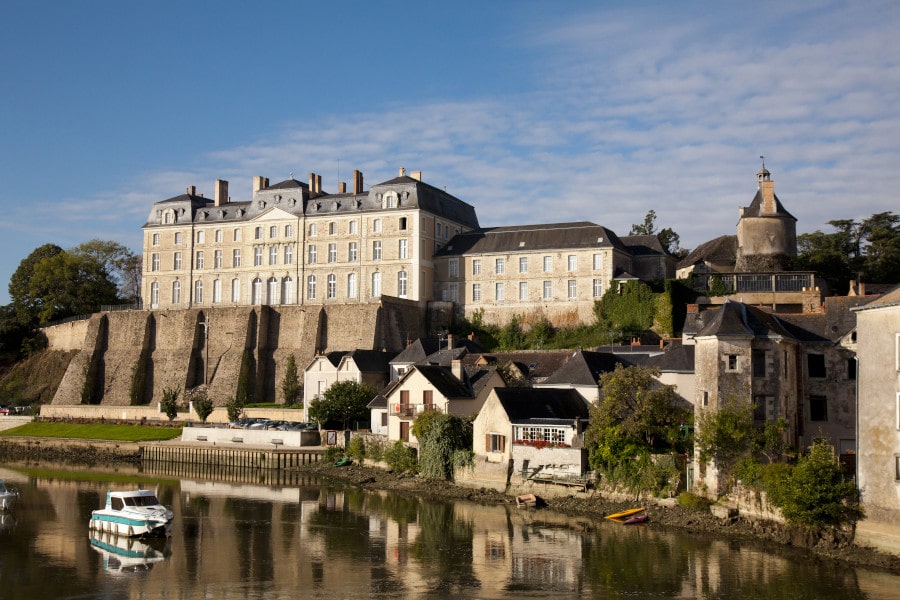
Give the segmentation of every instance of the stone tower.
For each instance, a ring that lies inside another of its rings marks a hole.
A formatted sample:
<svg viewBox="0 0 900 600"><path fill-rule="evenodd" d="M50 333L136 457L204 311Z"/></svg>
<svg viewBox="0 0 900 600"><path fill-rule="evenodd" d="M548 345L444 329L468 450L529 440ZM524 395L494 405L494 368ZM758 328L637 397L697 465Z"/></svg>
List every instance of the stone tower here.
<svg viewBox="0 0 900 600"><path fill-rule="evenodd" d="M774 192L774 184L763 161L761 168L757 174L758 188L755 196L749 206L740 209L740 217L737 227L737 239L738 245L735 270L739 272L764 272L787 271L792 269L792 259L797 256L796 218L786 211Z"/></svg>

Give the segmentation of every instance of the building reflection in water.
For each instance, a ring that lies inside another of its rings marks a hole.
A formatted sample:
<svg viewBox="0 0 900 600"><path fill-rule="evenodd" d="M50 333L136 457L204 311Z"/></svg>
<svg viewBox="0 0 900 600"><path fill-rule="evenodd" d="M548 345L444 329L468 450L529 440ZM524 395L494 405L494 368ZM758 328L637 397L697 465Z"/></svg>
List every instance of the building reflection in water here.
<svg viewBox="0 0 900 600"><path fill-rule="evenodd" d="M510 505L485 506L463 502L443 503L320 483L294 473L275 485L259 472L231 473L219 479L167 475L157 467L154 473L116 474L117 483L98 482L96 477L42 475L40 471L0 473L4 479L15 481L22 494L16 525L3 536L14 548L1 550L0 586L12 567L28 568L27 558L9 556L16 549L72 578L67 585L88 594L110 584L112 575L127 596L196 598L213 596L270 597L273 591L313 592L334 597L450 597L507 598L515 596L570 597L607 597L618 596L686 598L880 598L900 587L900 577L880 575L805 558L798 552L772 550L747 542L724 541L667 530L653 525L632 527L565 516L542 510L521 511ZM154 487L161 500L175 511L173 534L163 548L113 539L91 540L87 526L90 511L101 504L107 489L137 486Z"/></svg>

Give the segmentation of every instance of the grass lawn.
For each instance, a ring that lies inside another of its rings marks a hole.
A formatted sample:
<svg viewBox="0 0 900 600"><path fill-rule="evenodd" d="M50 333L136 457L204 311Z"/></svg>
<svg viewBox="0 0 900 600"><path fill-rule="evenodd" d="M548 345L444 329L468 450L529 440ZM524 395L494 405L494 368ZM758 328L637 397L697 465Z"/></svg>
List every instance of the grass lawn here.
<svg viewBox="0 0 900 600"><path fill-rule="evenodd" d="M158 427L134 425L100 424L77 424L32 422L0 432L0 436L22 436L105 440L129 442L168 440L179 437L183 430L179 427Z"/></svg>

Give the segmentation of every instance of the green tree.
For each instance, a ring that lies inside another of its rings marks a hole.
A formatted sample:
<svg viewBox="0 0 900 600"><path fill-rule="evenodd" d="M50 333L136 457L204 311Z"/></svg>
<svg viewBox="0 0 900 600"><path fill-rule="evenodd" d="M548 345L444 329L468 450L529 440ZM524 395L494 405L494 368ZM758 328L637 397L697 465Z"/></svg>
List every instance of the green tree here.
<svg viewBox="0 0 900 600"><path fill-rule="evenodd" d="M45 244L32 251L27 257L22 260L10 280L8 291L19 323L28 326L35 326L38 322L38 314L42 310L44 302L43 294L34 295L31 283L34 276L36 266L44 260L65 252L62 248L54 244Z"/></svg>
<svg viewBox="0 0 900 600"><path fill-rule="evenodd" d="M413 433L419 442L419 469L421 474L429 478L452 480L455 468L471 462L473 429L471 420L464 419L459 416L433 411L418 414L413 424Z"/></svg>
<svg viewBox="0 0 900 600"><path fill-rule="evenodd" d="M330 421L340 421L345 429L349 429L352 422L368 420L369 413L368 404L378 392L369 385L350 381L341 381L333 384L326 390L321 399L312 400L308 409L308 415L310 419L321 424Z"/></svg>
<svg viewBox="0 0 900 600"><path fill-rule="evenodd" d="M281 385L282 396L286 405L291 406L299 400L302 396L302 386L300 383L296 362L293 352L287 358L284 375Z"/></svg>
<svg viewBox="0 0 900 600"><path fill-rule="evenodd" d="M160 407L163 413L168 417L171 422L178 415L178 398L180 394L180 389L164 388Z"/></svg>
<svg viewBox="0 0 900 600"><path fill-rule="evenodd" d="M209 397L207 389L194 389L191 395L191 401L194 411L203 423L206 423L207 419L213 411L214 407L213 400Z"/></svg>
<svg viewBox="0 0 900 600"><path fill-rule="evenodd" d="M36 264L29 285L29 292L32 297L42 299L36 315L39 324L75 315L95 312L104 304L114 304L118 302L116 286L109 278L103 266L89 258L64 252L42 260Z"/></svg>
<svg viewBox="0 0 900 600"><path fill-rule="evenodd" d="M781 510L783 516L791 523L813 529L825 526L839 526L846 523L854 523L865 515L859 502L859 495L854 482L844 476L841 464L830 446L825 441L819 441L812 446L807 454L801 456L794 468L779 470L780 476L767 486L768 499Z"/></svg>
<svg viewBox="0 0 900 600"><path fill-rule="evenodd" d="M110 280L116 284L118 296L122 299L130 302L140 300L140 257L135 255L130 249L115 241L103 240L96 238L78 245L68 253L87 258L90 261L102 266L109 276Z"/></svg>
<svg viewBox="0 0 900 600"><path fill-rule="evenodd" d="M682 258L687 255L687 251L680 247L680 236L672 228L665 228L657 232L656 227L656 215L655 210L650 209L645 216L643 224L633 224L628 235L656 235L664 249L675 257Z"/></svg>
<svg viewBox="0 0 900 600"><path fill-rule="evenodd" d="M235 397L226 402L225 408L226 408L227 417L230 423L237 421L242 416L244 405L239 402Z"/></svg>
<svg viewBox="0 0 900 600"><path fill-rule="evenodd" d="M638 366L624 367L618 364L614 371L603 374L600 379L601 401L591 408L590 423L585 433L585 445L589 449L591 465L613 483L622 484L633 490L657 491L666 485L665 479L671 471L652 459L651 455L663 451L682 450L685 443L680 429L691 420L690 410L680 404L673 386L659 384L659 370Z"/></svg>
<svg viewBox="0 0 900 600"><path fill-rule="evenodd" d="M509 322L500 330L498 338L501 350L515 350L525 348L526 344L526 336L521 325L521 318L517 315L513 315Z"/></svg>
<svg viewBox="0 0 900 600"><path fill-rule="evenodd" d="M719 472L725 481L731 482L735 467L740 459L751 452L755 436L753 407L749 403L727 402L716 410L708 410L698 411L694 436L695 447L699 460L704 463L714 461Z"/></svg>

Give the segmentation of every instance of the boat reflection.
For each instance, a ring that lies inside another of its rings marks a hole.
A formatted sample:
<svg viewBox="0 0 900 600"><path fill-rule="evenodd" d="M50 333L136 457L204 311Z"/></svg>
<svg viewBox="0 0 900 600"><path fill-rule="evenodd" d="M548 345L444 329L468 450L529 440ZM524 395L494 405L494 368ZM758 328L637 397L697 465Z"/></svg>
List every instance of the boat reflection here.
<svg viewBox="0 0 900 600"><path fill-rule="evenodd" d="M96 531L91 531L90 538L91 547L103 556L103 570L113 574L126 574L147 572L151 570L156 563L166 560L170 553L168 540L144 540L122 536L118 536L112 533Z"/></svg>
<svg viewBox="0 0 900 600"><path fill-rule="evenodd" d="M11 531L17 526L17 521L14 515L10 513L6 512L0 512L0 533L3 533Z"/></svg>

